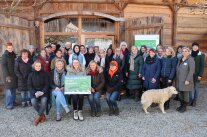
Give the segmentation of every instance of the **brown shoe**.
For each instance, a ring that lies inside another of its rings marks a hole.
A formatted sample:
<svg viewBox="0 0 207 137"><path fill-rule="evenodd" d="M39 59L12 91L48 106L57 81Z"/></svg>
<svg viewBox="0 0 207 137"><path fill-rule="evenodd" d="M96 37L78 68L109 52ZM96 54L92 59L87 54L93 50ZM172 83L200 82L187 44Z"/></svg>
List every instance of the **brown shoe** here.
<svg viewBox="0 0 207 137"><path fill-rule="evenodd" d="M40 123L41 119L41 116L38 116L34 121L34 125L36 126Z"/></svg>
<svg viewBox="0 0 207 137"><path fill-rule="evenodd" d="M40 123L41 121L41 123L45 122L46 118L47 117L43 114L41 117Z"/></svg>

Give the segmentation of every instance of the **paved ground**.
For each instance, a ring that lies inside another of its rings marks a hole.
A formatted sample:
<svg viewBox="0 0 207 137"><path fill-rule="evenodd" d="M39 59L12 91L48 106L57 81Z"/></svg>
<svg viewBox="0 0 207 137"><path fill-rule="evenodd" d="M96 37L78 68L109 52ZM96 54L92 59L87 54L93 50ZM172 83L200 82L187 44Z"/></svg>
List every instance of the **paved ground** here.
<svg viewBox="0 0 207 137"><path fill-rule="evenodd" d="M48 117L46 122L35 127L33 124L33 120L36 114L32 107L28 108L24 108L18 107L10 111L5 109L2 104L3 102L1 98L0 113L0 137L57 137L98 137L155 137L207 137L207 89L203 87L201 90L200 98L198 104L196 108L188 107L188 112L181 114L175 111L176 107L180 104L174 101L171 102L171 106L170 110L167 110L167 114L162 114L158 107L150 109L151 114L145 115L142 110L140 103L136 103L132 100L128 99L123 99L119 104L121 112L119 116L108 116L107 112L108 108L104 99L102 103L104 114L99 118L94 118L90 117L89 112L89 108L88 101L85 99L84 108L85 119L83 122L77 121L72 120L72 114L67 115L63 114L62 122L56 122L54 110L52 110Z"/></svg>

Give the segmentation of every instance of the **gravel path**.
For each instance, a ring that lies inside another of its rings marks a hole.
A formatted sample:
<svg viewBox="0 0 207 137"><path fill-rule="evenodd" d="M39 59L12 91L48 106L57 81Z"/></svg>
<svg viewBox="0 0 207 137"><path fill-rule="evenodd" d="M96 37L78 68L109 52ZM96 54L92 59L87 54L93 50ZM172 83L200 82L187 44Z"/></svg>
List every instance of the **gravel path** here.
<svg viewBox="0 0 207 137"><path fill-rule="evenodd" d="M94 118L90 117L88 101L85 98L84 109L84 113L85 119L83 122L77 121L72 120L72 114L67 115L63 113L62 121L58 122L55 121L55 112L53 109L47 118L46 122L35 127L32 123L36 113L32 107L28 108L24 108L18 107L12 110L7 110L3 107L1 98L0 113L0 137L57 137L98 137L164 137L207 137L207 94L206 87L201 88L200 98L198 104L196 108L188 107L188 112L181 114L175 111L176 107L178 107L179 103L171 100L171 108L167 110L167 114L162 114L158 107L148 109L152 113L146 116L141 108L140 103L136 103L132 100L128 99L123 99L119 102L119 106L121 111L119 116L108 116L107 112L108 108L105 100L102 100L103 115L99 118Z"/></svg>

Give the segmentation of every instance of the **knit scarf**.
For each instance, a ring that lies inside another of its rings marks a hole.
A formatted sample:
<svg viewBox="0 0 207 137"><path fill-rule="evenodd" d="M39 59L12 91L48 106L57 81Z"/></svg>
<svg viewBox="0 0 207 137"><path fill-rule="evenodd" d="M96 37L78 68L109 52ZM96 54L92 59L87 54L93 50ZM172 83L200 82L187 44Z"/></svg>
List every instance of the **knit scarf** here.
<svg viewBox="0 0 207 137"><path fill-rule="evenodd" d="M63 87L64 85L65 73L64 69L60 70L59 71L56 67L54 70L54 81L55 85L60 86L58 87Z"/></svg>
<svg viewBox="0 0 207 137"><path fill-rule="evenodd" d="M153 64L156 60L156 54L154 57L148 56L147 55L146 62L148 64Z"/></svg>
<svg viewBox="0 0 207 137"><path fill-rule="evenodd" d="M108 73L109 74L111 78L112 78L114 74L118 71L118 63L115 61L111 61L114 62L116 65L116 70L114 71L113 72L110 68Z"/></svg>
<svg viewBox="0 0 207 137"><path fill-rule="evenodd" d="M196 57L198 55L199 51L199 50L196 51L192 50L191 55L192 57Z"/></svg>
<svg viewBox="0 0 207 137"><path fill-rule="evenodd" d="M134 71L134 60L138 53L134 54L131 54L129 61L130 66L129 69L129 70Z"/></svg>
<svg viewBox="0 0 207 137"><path fill-rule="evenodd" d="M91 71L90 70L89 75L94 76L98 73L95 71Z"/></svg>

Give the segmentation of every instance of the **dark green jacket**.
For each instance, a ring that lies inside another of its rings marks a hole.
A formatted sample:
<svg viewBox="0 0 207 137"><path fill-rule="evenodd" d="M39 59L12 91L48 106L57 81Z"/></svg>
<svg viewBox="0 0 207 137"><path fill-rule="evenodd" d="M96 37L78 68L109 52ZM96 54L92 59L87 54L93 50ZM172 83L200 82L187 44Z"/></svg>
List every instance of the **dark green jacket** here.
<svg viewBox="0 0 207 137"><path fill-rule="evenodd" d="M129 70L130 63L129 65L128 63L127 72L128 70L128 75L127 88L130 90L134 90L142 88L142 82L141 78L138 78L138 75L141 74L142 68L144 61L144 60L141 54L138 54L134 59L134 71Z"/></svg>
<svg viewBox="0 0 207 137"><path fill-rule="evenodd" d="M195 62L195 67L194 80L197 81L198 80L198 76L202 77L204 72L205 66L205 55L201 52L200 51L196 57L193 57Z"/></svg>

